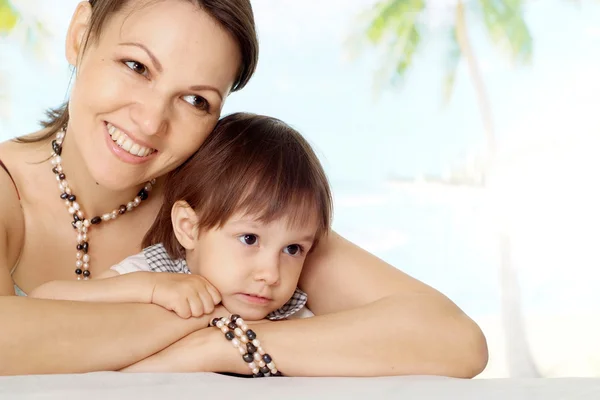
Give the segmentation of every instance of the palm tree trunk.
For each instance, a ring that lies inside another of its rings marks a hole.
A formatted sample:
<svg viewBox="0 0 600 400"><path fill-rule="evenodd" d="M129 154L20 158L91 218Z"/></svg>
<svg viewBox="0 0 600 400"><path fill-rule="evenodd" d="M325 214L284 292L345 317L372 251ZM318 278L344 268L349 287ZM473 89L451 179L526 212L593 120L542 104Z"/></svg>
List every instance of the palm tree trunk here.
<svg viewBox="0 0 600 400"><path fill-rule="evenodd" d="M501 309L506 341L506 353L508 365L508 372L511 377L539 377L540 375L534 363L526 336L517 273L512 264L511 255L511 247L509 235L500 229L497 233L500 253L500 269L499 274L501 289ZM496 161L496 143L491 108L481 72L469 40L467 29L464 5L462 0L458 0L456 7L456 37L462 54L466 59L471 80L476 92L481 115L486 137L487 150L486 165L486 176Z"/></svg>

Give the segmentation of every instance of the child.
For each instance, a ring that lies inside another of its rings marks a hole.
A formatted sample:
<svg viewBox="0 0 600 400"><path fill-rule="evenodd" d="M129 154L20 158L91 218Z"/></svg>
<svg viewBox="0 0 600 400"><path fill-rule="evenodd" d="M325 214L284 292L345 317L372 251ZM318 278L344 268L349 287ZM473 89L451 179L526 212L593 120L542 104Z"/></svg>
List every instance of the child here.
<svg viewBox="0 0 600 400"><path fill-rule="evenodd" d="M142 252L126 259L91 281L54 281L41 285L31 293L32 297L82 301L154 303L175 312L184 319L209 314L219 302L230 312L248 320L285 319L303 308L308 298L296 287L306 256L330 229L332 203L330 189L324 171L310 146L298 132L277 119L245 113L236 113L222 119L196 154L166 178L164 190L164 205L144 240Z"/></svg>

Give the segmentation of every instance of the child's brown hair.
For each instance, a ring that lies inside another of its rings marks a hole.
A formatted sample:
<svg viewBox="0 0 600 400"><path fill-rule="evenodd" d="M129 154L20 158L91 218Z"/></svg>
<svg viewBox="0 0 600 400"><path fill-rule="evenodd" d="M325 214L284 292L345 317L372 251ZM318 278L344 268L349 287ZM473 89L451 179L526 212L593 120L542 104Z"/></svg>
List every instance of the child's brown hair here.
<svg viewBox="0 0 600 400"><path fill-rule="evenodd" d="M185 252L174 235L171 219L171 210L176 201L184 200L197 213L200 230L223 226L230 217L239 211L258 216L259 220L266 223L284 216L288 218L291 224L302 224L318 215L318 227L315 243L330 230L332 215L332 199L329 184L319 160L306 140L295 130L280 120L270 117L246 113L236 113L221 119L202 146L192 157L166 177L164 203L155 221L143 241L144 247L159 243L163 244L172 258L185 258Z"/></svg>

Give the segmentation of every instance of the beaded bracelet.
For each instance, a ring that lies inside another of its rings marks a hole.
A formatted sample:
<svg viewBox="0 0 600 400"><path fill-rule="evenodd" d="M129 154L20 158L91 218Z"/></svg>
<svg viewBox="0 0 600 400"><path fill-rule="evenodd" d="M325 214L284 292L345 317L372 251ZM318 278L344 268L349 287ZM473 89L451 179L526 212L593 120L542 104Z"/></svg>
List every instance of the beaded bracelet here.
<svg viewBox="0 0 600 400"><path fill-rule="evenodd" d="M216 318L211 321L210 325L219 329L225 334L225 338L230 341L234 347L238 349L244 360L252 372L254 377L282 376L281 372L277 370L275 364L270 355L265 352L256 336L256 333L248 327L239 315L234 314L230 317Z"/></svg>

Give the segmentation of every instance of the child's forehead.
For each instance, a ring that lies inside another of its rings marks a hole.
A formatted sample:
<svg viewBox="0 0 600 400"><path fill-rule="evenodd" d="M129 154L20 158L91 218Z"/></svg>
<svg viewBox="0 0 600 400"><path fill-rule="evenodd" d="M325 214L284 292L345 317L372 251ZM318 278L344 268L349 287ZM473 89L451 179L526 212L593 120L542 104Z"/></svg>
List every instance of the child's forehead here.
<svg viewBox="0 0 600 400"><path fill-rule="evenodd" d="M318 215L315 209L313 212L307 212L307 210L298 210L297 214L290 211L282 213L267 219L259 213L250 211L239 211L235 213L228 220L225 224L234 227L249 227L258 229L271 227L277 225L284 226L286 230L309 232L317 232L319 224Z"/></svg>

